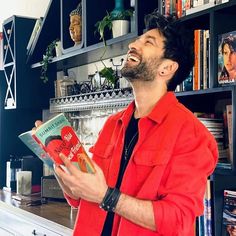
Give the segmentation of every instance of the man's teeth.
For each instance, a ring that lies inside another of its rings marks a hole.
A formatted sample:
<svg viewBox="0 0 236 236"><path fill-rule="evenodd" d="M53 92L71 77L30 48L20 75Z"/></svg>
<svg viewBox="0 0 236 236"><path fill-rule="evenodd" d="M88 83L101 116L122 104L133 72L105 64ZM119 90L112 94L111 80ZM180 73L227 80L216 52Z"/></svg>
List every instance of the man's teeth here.
<svg viewBox="0 0 236 236"><path fill-rule="evenodd" d="M128 59L136 62L139 62L139 59L137 57L130 55L129 55Z"/></svg>

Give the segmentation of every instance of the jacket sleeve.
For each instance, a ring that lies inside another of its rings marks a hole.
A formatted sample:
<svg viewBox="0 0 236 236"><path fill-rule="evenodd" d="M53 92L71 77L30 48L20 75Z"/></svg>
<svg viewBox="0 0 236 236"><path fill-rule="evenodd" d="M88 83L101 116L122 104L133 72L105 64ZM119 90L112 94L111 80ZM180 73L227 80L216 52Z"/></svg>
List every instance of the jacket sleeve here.
<svg viewBox="0 0 236 236"><path fill-rule="evenodd" d="M77 208L79 206L80 202L80 200L77 200L73 199L70 197L65 193L64 192L64 196L67 201L68 204L72 207Z"/></svg>
<svg viewBox="0 0 236 236"><path fill-rule="evenodd" d="M153 201L153 205L155 221L158 233L165 236L174 235L179 235L184 236L193 235L189 232L193 232L193 225L195 218L203 213L204 206L203 203L204 195L206 187L207 177L213 172L217 162L218 156L218 151L216 142L212 135L199 123L195 122L194 126L185 124L178 137L170 162L169 162L164 175L164 183L159 190L158 195L159 197L157 201Z"/></svg>

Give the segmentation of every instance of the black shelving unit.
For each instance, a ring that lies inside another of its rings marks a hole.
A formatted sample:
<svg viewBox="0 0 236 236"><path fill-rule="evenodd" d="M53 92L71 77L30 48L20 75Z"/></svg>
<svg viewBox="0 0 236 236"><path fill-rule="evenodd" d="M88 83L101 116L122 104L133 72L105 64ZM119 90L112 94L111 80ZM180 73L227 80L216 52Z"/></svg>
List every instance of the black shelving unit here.
<svg viewBox="0 0 236 236"><path fill-rule="evenodd" d="M49 43L55 39L59 38L62 42L63 49L64 53L61 57L53 58L52 63L56 65L57 70L68 69L77 66L95 62L99 60L104 50L104 44L99 38L99 34L95 34L96 29L95 26L96 22L102 19L106 15L106 11L111 11L114 7L114 2L109 0L96 1L90 0L82 0L83 16L83 41L81 45L77 46L73 46L73 43L69 36L69 12L76 8L78 1L74 0L70 1L60 0L62 1L55 0L51 0L42 25L40 33L36 41L35 48L29 61L33 69L35 68L41 67L40 61L42 60L42 55ZM158 1L151 1L147 4L143 1L136 0L134 10L134 26L132 32L126 35L115 38L107 37L107 51L103 58L105 59L121 55L127 52L128 45L135 37L143 32L144 26L143 18L145 14L149 13L158 7ZM55 29L53 29L52 21L62 22L59 30L55 23ZM126 8L130 8L130 0L125 0L124 4ZM49 38L47 33L51 33ZM58 32L59 32L60 36L58 38Z"/></svg>

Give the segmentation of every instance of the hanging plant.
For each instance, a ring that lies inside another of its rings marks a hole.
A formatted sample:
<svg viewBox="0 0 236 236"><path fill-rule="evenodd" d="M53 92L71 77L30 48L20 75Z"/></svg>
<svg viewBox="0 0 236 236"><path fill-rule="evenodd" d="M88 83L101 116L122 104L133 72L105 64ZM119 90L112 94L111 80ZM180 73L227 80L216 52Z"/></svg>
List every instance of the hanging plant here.
<svg viewBox="0 0 236 236"><path fill-rule="evenodd" d="M42 65L41 70L41 74L40 79L42 79L45 84L48 80L47 72L49 64L52 60L54 55L55 50L55 46L56 47L59 40L57 39L53 41L47 46L44 56L43 54L43 60L39 63Z"/></svg>

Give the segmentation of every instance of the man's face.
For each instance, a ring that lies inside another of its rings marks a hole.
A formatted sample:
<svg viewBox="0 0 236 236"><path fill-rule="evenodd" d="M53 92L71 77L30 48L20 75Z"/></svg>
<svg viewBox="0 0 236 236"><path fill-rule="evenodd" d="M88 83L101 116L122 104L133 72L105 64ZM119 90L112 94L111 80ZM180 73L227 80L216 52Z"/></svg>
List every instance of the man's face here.
<svg viewBox="0 0 236 236"><path fill-rule="evenodd" d="M79 44L81 42L82 34L82 25L81 16L79 15L73 15L71 16L70 17L70 25L69 29L71 38L75 43L75 44Z"/></svg>
<svg viewBox="0 0 236 236"><path fill-rule="evenodd" d="M129 45L129 49L127 56L127 60L124 66L121 71L122 76L126 77L129 81L133 81L138 79L146 81L150 81L154 80L157 74L158 68L163 61L164 47L164 43L165 37L160 34L158 30L153 29L148 31L142 35L137 39Z"/></svg>

